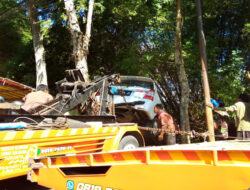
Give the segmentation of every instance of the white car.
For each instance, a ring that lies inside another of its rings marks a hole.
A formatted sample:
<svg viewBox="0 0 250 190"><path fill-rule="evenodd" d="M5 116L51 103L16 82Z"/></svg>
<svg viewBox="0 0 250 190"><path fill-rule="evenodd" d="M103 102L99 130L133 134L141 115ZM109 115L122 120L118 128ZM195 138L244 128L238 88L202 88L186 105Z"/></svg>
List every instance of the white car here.
<svg viewBox="0 0 250 190"><path fill-rule="evenodd" d="M111 87L111 94L113 91L114 97L114 102L116 109L116 111L119 107L123 106L133 106L133 108L137 110L141 110L147 112L148 117L147 120L151 120L155 117L154 110L154 106L157 104L161 103L161 101L159 97L156 85L152 79L147 77L135 76L121 76L121 83Z"/></svg>

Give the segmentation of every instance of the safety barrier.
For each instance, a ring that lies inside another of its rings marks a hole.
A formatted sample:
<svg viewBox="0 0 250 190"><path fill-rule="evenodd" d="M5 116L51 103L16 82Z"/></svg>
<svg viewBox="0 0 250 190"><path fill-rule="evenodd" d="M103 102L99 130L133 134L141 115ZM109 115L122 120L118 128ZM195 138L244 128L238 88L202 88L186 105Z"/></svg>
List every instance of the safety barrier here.
<svg viewBox="0 0 250 190"><path fill-rule="evenodd" d="M204 165L213 165L250 166L250 143L249 146L249 150L214 150L210 149L192 150L174 150L164 149L161 147L135 150L123 151L119 151L103 153L97 153L89 154L58 157L54 157L42 158L41 159L46 159L47 167L52 168L65 167L88 166L101 166L108 165L131 164L181 164Z"/></svg>
<svg viewBox="0 0 250 190"><path fill-rule="evenodd" d="M89 134L87 135L96 134L114 133L118 130L120 130L116 127L93 127L89 128L85 128L65 129L56 129L36 130L16 131L10 131L0 132L0 138L1 146L9 144L8 143L8 141L25 140L32 139L45 139L57 137L67 137L71 136L84 135ZM13 144L13 143L14 142L10 143Z"/></svg>

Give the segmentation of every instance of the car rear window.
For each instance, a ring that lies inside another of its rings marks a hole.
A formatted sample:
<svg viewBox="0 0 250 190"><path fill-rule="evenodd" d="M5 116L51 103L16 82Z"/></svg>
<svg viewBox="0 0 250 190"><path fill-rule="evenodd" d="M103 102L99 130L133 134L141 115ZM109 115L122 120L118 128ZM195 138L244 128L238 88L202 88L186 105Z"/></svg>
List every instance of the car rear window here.
<svg viewBox="0 0 250 190"><path fill-rule="evenodd" d="M120 85L123 86L136 86L145 88L149 89L153 89L153 84L154 83L145 81L133 80L122 80Z"/></svg>

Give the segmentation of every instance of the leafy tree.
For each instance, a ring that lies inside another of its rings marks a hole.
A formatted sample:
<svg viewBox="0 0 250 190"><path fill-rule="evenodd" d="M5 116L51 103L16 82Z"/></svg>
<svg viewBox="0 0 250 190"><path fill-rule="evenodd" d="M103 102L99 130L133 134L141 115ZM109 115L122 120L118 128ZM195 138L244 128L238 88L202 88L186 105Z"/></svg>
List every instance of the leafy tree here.
<svg viewBox="0 0 250 190"><path fill-rule="evenodd" d="M25 5L23 1L18 2L14 0L6 1L8 0L4 0L0 2L0 39L1 43L0 48L0 52L1 56L0 61L0 72L2 76L6 77L31 85L35 85L35 67L32 66L34 61L34 55L32 51L32 36L30 31L30 27L28 18L26 15L26 9Z"/></svg>
<svg viewBox="0 0 250 190"><path fill-rule="evenodd" d="M129 0L125 1L115 0L100 0L95 2L95 11L93 17L93 27L89 49L88 62L90 76L117 73L125 75L138 75L149 76L158 82L159 90L162 95L162 99L167 111L180 123L180 115L181 89L177 73L178 69L175 63L175 44L174 35L176 19L176 6L173 0ZM224 100L228 104L233 104L239 93L249 92L249 85L245 80L245 74L249 69L249 17L248 13L249 5L247 0L236 1L218 0L204 0L202 3L204 30L206 37L208 65L208 73L212 98ZM30 85L35 85L35 75L34 58L31 33L25 1L3 0L0 4L0 71L2 75ZM39 14L41 25L41 29L44 35L44 43L50 89L54 89L54 82L63 78L65 69L74 68L74 59L72 55L73 47L71 41L71 35L67 28L67 18L64 8L64 1L48 0L39 0ZM203 100L202 82L198 44L195 1L183 1L182 52L190 93L189 113L190 121L190 128L199 131L207 130L204 123L204 113L201 107ZM86 31L87 0L75 0L74 3L81 31Z"/></svg>

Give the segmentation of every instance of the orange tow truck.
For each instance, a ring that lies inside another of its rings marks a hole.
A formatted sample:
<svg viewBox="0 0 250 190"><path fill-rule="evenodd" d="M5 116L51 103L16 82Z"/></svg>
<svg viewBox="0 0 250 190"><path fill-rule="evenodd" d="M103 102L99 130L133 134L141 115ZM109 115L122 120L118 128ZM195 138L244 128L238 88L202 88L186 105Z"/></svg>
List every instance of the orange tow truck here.
<svg viewBox="0 0 250 190"><path fill-rule="evenodd" d="M118 124L112 111L115 104L108 104L107 96L108 94L108 86L114 82L119 81L119 75L106 76L89 83L85 83L79 70L75 69L66 71L66 78L57 83L57 87L59 91L56 98L50 102L38 106L27 111L21 109L20 106L7 103L1 103L0 107L5 113L0 115L0 180L10 178L27 174L28 170L28 159L33 157L42 156L55 156L73 154L77 154L115 150L120 149L130 149L145 145L143 137L136 124L128 123ZM97 92L101 92L101 100L99 105L95 101L93 97ZM90 113L90 115L64 115L72 111L77 111L83 113ZM2 86L3 89L10 88L5 82ZM19 124L24 126L20 128L10 128ZM13 94L5 93L5 97ZM15 114L7 114L14 110ZM110 110L107 114L108 106Z"/></svg>
<svg viewBox="0 0 250 190"><path fill-rule="evenodd" d="M30 169L28 166L28 159L34 157L54 156L75 154L76 155L85 153L107 151L121 149L128 149L134 146L138 146L133 142L137 141L139 146L144 146L144 140L136 124L116 124L118 123L105 124L94 122L88 122L85 127L79 128L66 128L62 129L58 128L54 128L41 129L43 128L31 129L0 131L0 180L28 174L27 173Z"/></svg>
<svg viewBox="0 0 250 190"><path fill-rule="evenodd" d="M28 177L31 181L36 182L40 185L58 190L141 190L139 189L148 190L185 189L200 190L223 189L232 190L239 189L246 190L250 188L250 142L245 141L219 141L214 142L195 144L140 148L135 150L127 150L85 154L67 156L51 157L39 157L30 160L29 164L32 169L29 173Z"/></svg>

